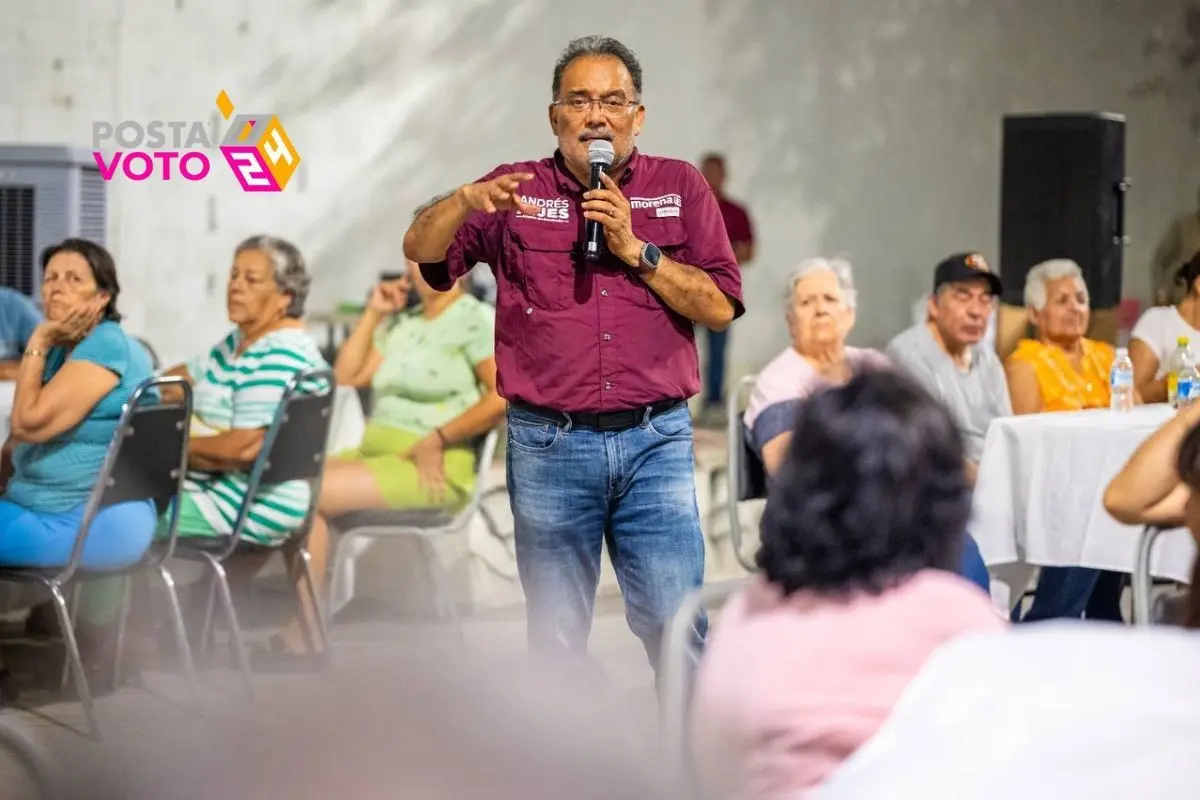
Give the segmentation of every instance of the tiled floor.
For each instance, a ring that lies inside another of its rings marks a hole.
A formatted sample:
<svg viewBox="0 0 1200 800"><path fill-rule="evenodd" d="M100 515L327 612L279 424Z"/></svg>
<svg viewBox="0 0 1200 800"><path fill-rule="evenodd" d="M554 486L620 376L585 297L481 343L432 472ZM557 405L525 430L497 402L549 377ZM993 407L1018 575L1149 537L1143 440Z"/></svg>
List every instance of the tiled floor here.
<svg viewBox="0 0 1200 800"><path fill-rule="evenodd" d="M272 718L275 711L334 687L339 691L360 681L364 671L387 686L390 673L401 683L408 666L436 663L451 667L525 661L524 608L514 603L481 609L465 620L466 649L462 649L448 629L410 613L399 615L393 606L382 620L366 596L350 607L334 628L335 660L329 671L316 675L260 675L255 678L256 699L252 706L243 698L239 674L227 668L203 674L198 715L190 706L189 688L181 676L171 671L146 672L143 688L128 687L96 701L103 740L94 743L81 733L86 727L79 704L35 693L23 695L17 705L0 711L0 721L13 721L29 731L59 765L74 770L101 765L105 774L142 775L155 761L172 759L192 749L202 752L227 735L228 724L252 707ZM657 705L652 674L641 644L627 629L620 600L602 589L591 639L591 651L599 681L593 694L618 722L619 737L653 765L659 747ZM698 430L698 484L704 480L710 465L723 463L723 433ZM323 733L349 724L338 711L328 711L319 717L303 720L312 745L326 741ZM0 799L19 796L15 788L19 770L13 759L0 757ZM707 486L700 484L702 510L706 504ZM503 461L496 464L502 481ZM116 796L134 796L120 790ZM254 796L275 796L272 791Z"/></svg>
<svg viewBox="0 0 1200 800"><path fill-rule="evenodd" d="M25 709L9 708L0 713L0 720L14 721L26 727L57 763L69 769L99 765L104 772L137 774L159 760L170 760L193 749L206 752L213 738L226 737L228 728L251 705L243 698L240 677L230 669L202 674L201 715L190 709L188 687L180 675L169 672L146 673L143 688L129 687L97 700L97 713L103 733L99 744L83 737L84 720L79 703L58 701ZM315 675L260 675L255 678L256 697L253 706L268 718L297 701L311 700L322 690L348 691L365 674L381 683L372 690L386 703L389 672L404 686L406 669L435 663L446 670L490 664L521 663L526 660L523 612L516 609L487 613L466 620L465 650L445 626L400 619L340 622L334 627L335 661L328 671ZM645 756L657 748L657 711L652 674L640 644L626 628L620 601L600 600L591 642L593 657L599 669L598 691L607 697L603 704L620 719L618 727L628 743ZM324 743L328 733L352 723L328 708L303 720L311 735L297 738L300 747ZM9 798L18 770L12 760L0 758L0 797ZM402 709L388 719L403 718Z"/></svg>

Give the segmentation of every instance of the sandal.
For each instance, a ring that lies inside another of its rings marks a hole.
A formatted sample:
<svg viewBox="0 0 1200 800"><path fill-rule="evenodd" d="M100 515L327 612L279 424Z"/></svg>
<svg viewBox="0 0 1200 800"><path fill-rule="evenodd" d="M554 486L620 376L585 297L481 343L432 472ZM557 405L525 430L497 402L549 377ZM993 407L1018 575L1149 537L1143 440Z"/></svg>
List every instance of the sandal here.
<svg viewBox="0 0 1200 800"><path fill-rule="evenodd" d="M327 659L324 652L310 652L298 653L290 649L282 635L274 634L264 642L256 642L248 644L250 666L253 672L276 673L305 672L321 672L327 665Z"/></svg>

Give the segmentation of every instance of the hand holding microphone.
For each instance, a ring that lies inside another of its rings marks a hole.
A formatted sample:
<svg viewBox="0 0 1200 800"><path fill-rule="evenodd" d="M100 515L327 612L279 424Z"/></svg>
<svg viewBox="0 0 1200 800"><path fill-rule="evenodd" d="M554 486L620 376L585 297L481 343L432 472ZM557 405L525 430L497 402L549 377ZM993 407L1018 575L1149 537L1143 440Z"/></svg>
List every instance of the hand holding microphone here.
<svg viewBox="0 0 1200 800"><path fill-rule="evenodd" d="M606 172L614 160L614 152L610 142L596 139L590 143L588 153L591 170L591 189L585 193L582 208L587 222L585 228L584 255L586 260L595 261L600 257L606 245L609 252L630 266L640 264L642 244L632 233L631 224L630 205L617 184Z"/></svg>

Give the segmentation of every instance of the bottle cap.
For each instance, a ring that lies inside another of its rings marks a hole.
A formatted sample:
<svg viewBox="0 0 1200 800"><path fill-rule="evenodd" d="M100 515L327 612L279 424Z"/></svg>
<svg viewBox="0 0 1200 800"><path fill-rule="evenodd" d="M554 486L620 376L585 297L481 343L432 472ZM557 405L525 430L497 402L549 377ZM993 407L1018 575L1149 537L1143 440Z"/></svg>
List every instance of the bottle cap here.
<svg viewBox="0 0 1200 800"><path fill-rule="evenodd" d="M1177 345L1182 346L1189 344L1189 338L1186 336L1179 336L1177 339Z"/></svg>

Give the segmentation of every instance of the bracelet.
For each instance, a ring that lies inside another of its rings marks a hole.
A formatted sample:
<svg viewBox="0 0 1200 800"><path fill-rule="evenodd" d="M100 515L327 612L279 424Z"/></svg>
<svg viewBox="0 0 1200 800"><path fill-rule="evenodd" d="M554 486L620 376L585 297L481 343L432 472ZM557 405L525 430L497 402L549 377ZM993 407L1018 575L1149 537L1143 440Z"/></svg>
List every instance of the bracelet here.
<svg viewBox="0 0 1200 800"><path fill-rule="evenodd" d="M26 348L24 352L24 356L43 357L47 356L47 351L35 348Z"/></svg>

